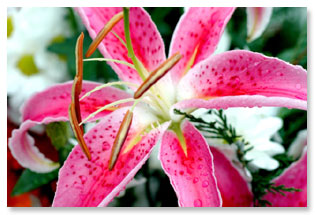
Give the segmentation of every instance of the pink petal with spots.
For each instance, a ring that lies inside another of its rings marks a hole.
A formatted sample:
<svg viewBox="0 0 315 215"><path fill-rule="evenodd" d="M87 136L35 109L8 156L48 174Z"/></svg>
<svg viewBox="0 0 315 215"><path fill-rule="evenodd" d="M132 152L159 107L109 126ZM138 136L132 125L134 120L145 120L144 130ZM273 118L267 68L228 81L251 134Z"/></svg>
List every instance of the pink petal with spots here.
<svg viewBox="0 0 315 215"><path fill-rule="evenodd" d="M176 82L184 75L185 69L195 50L197 51L196 57L192 66L205 59L209 57L215 50L226 25L229 20L234 12L234 8L230 8L226 7L222 8L218 7L213 8L205 7L198 8L192 7L182 16L175 30L170 47L170 56L178 51L184 56L177 65L171 71L173 80Z"/></svg>
<svg viewBox="0 0 315 215"><path fill-rule="evenodd" d="M249 185L234 166L230 160L226 158L224 154L214 147L210 147L214 160L214 164L215 174L223 202L223 207L249 207L253 205L253 195L250 190Z"/></svg>
<svg viewBox="0 0 315 215"><path fill-rule="evenodd" d="M269 97L257 95L249 96L243 95L241 96L225 96L211 99L207 100L201 99L192 99L184 100L173 105L172 109L184 109L195 108L218 109L226 109L232 107L251 107L249 108L256 107L283 107L300 109L305 110L307 109L307 102L302 100L280 97Z"/></svg>
<svg viewBox="0 0 315 215"><path fill-rule="evenodd" d="M302 67L289 64L281 60L264 56L260 54L247 51L236 50L238 51L231 51L216 55L202 62L194 67L181 81L178 86L178 100L190 99L194 98L206 100L205 104L208 104L214 108L236 107L268 106L278 106L282 105L285 107L307 109L307 72ZM222 102L222 107L220 106L219 102ZM186 103L193 103L191 101Z"/></svg>
<svg viewBox="0 0 315 215"><path fill-rule="evenodd" d="M40 124L46 124L58 121L68 121L68 110L71 99L71 94L72 82L68 82L66 83L56 85L46 90L36 94L26 102L22 109L22 118L23 122L19 129L15 129L12 134L12 136L9 140L9 146L13 155L23 167L28 168L36 172L49 172L59 167L59 164L53 162L45 157L34 145L34 139L27 133L30 128ZM82 118L84 118L99 108L114 101L130 97L130 95L118 89L110 87L108 87L101 90L91 94L91 95L80 102ZM90 82L83 82L82 91L82 95L100 85L99 84ZM112 111L105 111L98 114L92 119L90 121L98 119L110 113Z"/></svg>
<svg viewBox="0 0 315 215"><path fill-rule="evenodd" d="M248 7L246 8L247 16L247 41L250 42L254 40L260 36L264 31L269 23L272 13L272 8L270 7Z"/></svg>
<svg viewBox="0 0 315 215"><path fill-rule="evenodd" d="M148 14L144 9L137 7L133 8L130 8L130 31L133 48L136 55L149 72L153 70L162 62L166 59L165 56L164 43L155 25ZM91 37L95 38L97 34L112 17L114 15L122 11L122 8L116 8L112 7L104 8L93 7L89 8L78 8L76 9L88 31ZM131 59L127 56L128 54L127 50L119 40L113 33L109 33L99 46L99 49L105 58L109 58L126 61L132 63ZM122 80L140 84L142 81L136 70L130 68L121 64L109 62L109 63ZM119 35L125 42L123 19L112 30Z"/></svg>
<svg viewBox="0 0 315 215"><path fill-rule="evenodd" d="M217 186L217 182L214 173L213 162L213 158L208 145L205 139L195 127L189 121L184 121L181 126L183 134L185 138L187 146L187 157L185 154L175 133L171 131L165 132L161 143L160 158L164 171L169 177L172 185L177 195L180 206L189 207L217 207L222 205L220 193Z"/></svg>
<svg viewBox="0 0 315 215"><path fill-rule="evenodd" d="M127 110L126 108L122 108L105 117L104 119L88 132L84 137L92 155L92 160L88 161L79 146L75 147L64 164L59 173L59 180L57 184L57 189L53 204L54 207L83 206L95 207L96 206L106 206L113 198L119 194L132 179L137 172L148 158L153 147L160 138L169 125L169 122L162 124L160 128L151 130L148 134L142 136L134 147L127 151L125 151L128 146L134 138L138 135L140 130L150 125L148 121L143 114L143 111L135 109L133 121L126 140L114 168L110 172L108 169L108 164L111 152L111 148L123 117Z"/></svg>
<svg viewBox="0 0 315 215"><path fill-rule="evenodd" d="M269 193L263 198L269 201L273 207L307 207L307 153L306 148L302 156L298 161L294 163L287 169L277 178L274 180L275 186L283 185L286 187L291 187L302 190L299 192L284 192L285 196L278 193L275 194Z"/></svg>

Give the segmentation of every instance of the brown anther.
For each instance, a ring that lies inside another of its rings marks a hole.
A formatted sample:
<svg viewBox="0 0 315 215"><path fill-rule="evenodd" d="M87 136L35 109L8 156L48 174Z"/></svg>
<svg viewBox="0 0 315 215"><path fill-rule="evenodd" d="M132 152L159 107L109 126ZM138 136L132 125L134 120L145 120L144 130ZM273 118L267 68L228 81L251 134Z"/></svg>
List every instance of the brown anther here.
<svg viewBox="0 0 315 215"><path fill-rule="evenodd" d="M84 140L83 135L84 131L83 130L83 126L78 126L81 121L81 116L79 98L82 89L83 71L83 43L84 35L85 34L81 33L77 40L75 53L76 59L76 75L73 82L71 94L71 103L69 107L69 116L70 124L77 139L83 151L89 160L91 159L91 156L87 146Z"/></svg>
<svg viewBox="0 0 315 215"><path fill-rule="evenodd" d="M182 57L182 55L178 52L174 54L171 57L165 61L156 69L152 72L140 86L137 90L134 95L134 98L137 99L141 97L146 91L150 89L150 87L156 83L159 80L174 66L175 66Z"/></svg>
<svg viewBox="0 0 315 215"><path fill-rule="evenodd" d="M91 56L97 48L98 46L101 42L112 29L123 17L123 12L120 12L112 17L112 19L108 22L106 24L103 28L98 34L89 47L85 55L87 58Z"/></svg>
<svg viewBox="0 0 315 215"><path fill-rule="evenodd" d="M109 162L109 170L112 170L116 162L123 144L124 143L127 136L132 123L133 114L134 113L129 110L128 110L125 115L119 129L115 139L113 145Z"/></svg>

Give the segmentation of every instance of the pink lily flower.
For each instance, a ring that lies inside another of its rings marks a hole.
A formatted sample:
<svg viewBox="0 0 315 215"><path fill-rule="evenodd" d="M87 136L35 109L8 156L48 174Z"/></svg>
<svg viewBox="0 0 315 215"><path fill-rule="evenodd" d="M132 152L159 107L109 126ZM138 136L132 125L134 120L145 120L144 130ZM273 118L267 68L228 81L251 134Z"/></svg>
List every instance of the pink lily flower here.
<svg viewBox="0 0 315 215"><path fill-rule="evenodd" d="M106 206L130 181L148 158L155 144L161 139L160 158L163 169L168 176L177 195L180 206L252 206L252 194L247 183L229 160L218 150L209 147L204 137L191 123L174 114L174 109L214 108L272 106L307 109L307 73L301 66L294 66L276 58L272 58L248 51L229 51L215 56L211 55L215 50L223 31L235 8L190 8L180 19L172 39L169 57L179 52L182 57L160 81L152 83L153 87L139 96L139 103L133 106L133 119L117 160L112 170L109 165L113 144L126 112L132 104L132 95L118 89L107 86L91 94L80 101L82 120L98 109L106 105L124 100L126 104L93 115L87 121L101 120L96 126L83 136L90 152L91 160L87 160L79 145L73 149L60 171L58 184L53 206ZM23 166L39 172L47 172L58 166L43 156L34 145L31 137L27 134L27 130L37 124L68 120L68 108L71 101L71 81L48 89L36 95L27 102L22 110L23 120L21 127L13 132L13 136L10 140L10 148L13 155ZM135 56L141 63L143 71L152 72L166 61L163 41L149 15L142 8L130 8L130 37ZM118 22L98 47L105 58L128 62L130 64L121 64L111 61L109 63L123 81L139 85L148 74L142 73L130 66L133 62L128 55L128 51L121 38L126 38L123 22ZM103 27L115 15L122 11L122 8L78 8L77 10L92 38L96 37ZM100 84L83 81L81 96Z"/></svg>

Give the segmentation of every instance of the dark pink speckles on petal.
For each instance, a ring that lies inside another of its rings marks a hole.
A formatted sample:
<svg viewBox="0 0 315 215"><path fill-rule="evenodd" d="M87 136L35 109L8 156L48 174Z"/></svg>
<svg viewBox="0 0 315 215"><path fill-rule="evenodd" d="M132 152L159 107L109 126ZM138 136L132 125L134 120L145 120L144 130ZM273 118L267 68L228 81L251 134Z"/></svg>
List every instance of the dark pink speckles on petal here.
<svg viewBox="0 0 315 215"><path fill-rule="evenodd" d="M163 169L170 178L171 183L177 195L180 206L191 207L200 207L221 206L222 202L214 174L212 156L207 143L198 130L188 121L184 121L181 126L187 145L187 158L184 153L174 132L168 131L164 134L161 145L160 156Z"/></svg>
<svg viewBox="0 0 315 215"><path fill-rule="evenodd" d="M170 56L175 53L179 51L183 55L183 59L174 68L171 72L172 73L172 77L175 82L178 82L183 75L187 64L189 60L190 60L195 49L198 47L198 51L195 60L194 65L203 60L209 57L215 50L219 41L221 35L227 22L228 22L235 8L215 8L213 9L205 7L196 8L192 7L182 16L174 33L171 44L170 50Z"/></svg>
<svg viewBox="0 0 315 215"><path fill-rule="evenodd" d="M149 71L153 70L162 62L166 59L165 54L163 41L155 25L148 14L142 8L136 7L132 7L130 10L130 33L133 46L135 53L138 58ZM114 15L122 11L122 8L116 8L112 7L106 8L97 8L92 7L90 8L78 8L76 9L82 19L92 38L95 38L97 34L110 19ZM99 46L99 49L105 58L111 58L126 61L131 63L131 59L127 55L127 50L115 35L110 32ZM122 80L131 82L141 84L142 80L136 71L124 65L109 62L114 70ZM123 21L120 21L113 29L121 38L125 38L124 31Z"/></svg>
<svg viewBox="0 0 315 215"><path fill-rule="evenodd" d="M49 172L58 167L58 165L53 163L51 160L45 158L33 144L33 138L28 135L28 129L39 124L46 124L58 121L68 121L68 108L71 101L71 92L72 82L67 82L65 83L56 85L36 94L26 102L22 109L22 123L19 129L14 129L12 136L9 140L9 146L14 157L25 167L37 172ZM128 98L130 95L116 88L108 87L93 93L80 105L82 118L84 118L101 106L115 101L118 99ZM92 82L83 82L82 91L86 92L91 90L100 85ZM110 112L106 111L98 114L89 121L95 120L108 114ZM117 95L114 100L112 94Z"/></svg>
<svg viewBox="0 0 315 215"><path fill-rule="evenodd" d="M130 140L132 140L142 126L141 116L140 112L134 112L134 118L126 140L116 163L113 169L109 171L108 166L112 145L117 134L118 129L127 109L122 108L107 116L84 136L85 140L93 139L92 143L87 142L91 150L92 160L88 161L84 156L82 159L82 153L78 147L74 148L60 171L58 184L53 206L57 207L66 206L106 206L129 182L147 159L153 147L168 126L168 123L164 123L160 129L154 129L148 134L142 137L141 141L127 152L124 152ZM104 138L99 138L101 134ZM79 197L84 195L84 199ZM75 173L69 175L69 172ZM146 118L145 122L148 122Z"/></svg>

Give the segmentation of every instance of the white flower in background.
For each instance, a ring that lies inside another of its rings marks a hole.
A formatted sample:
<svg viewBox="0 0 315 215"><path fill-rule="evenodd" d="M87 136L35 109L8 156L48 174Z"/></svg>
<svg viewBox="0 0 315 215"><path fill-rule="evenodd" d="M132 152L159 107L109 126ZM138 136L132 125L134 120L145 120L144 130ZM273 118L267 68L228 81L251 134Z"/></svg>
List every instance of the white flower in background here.
<svg viewBox="0 0 315 215"><path fill-rule="evenodd" d="M290 146L288 150L288 155L293 157L294 159L298 159L301 155L303 151L307 144L307 129L303 130L301 130L297 135L297 136L293 142Z"/></svg>
<svg viewBox="0 0 315 215"><path fill-rule="evenodd" d="M13 122L19 123L20 118L19 110L24 101L28 99L31 95L48 87L56 83L67 80L67 71L66 62L57 55L47 51L47 47L54 41L64 38L71 34L69 24L64 20L67 12L66 8L8 8L7 21L8 26L7 51L7 91L9 98L9 104L8 115Z"/></svg>
<svg viewBox="0 0 315 215"><path fill-rule="evenodd" d="M237 134L242 136L250 144L244 147L247 149L253 146L253 149L247 152L244 158L249 161L249 167L254 170L259 168L269 170L273 170L279 167L278 161L272 158L275 155L284 153L285 149L280 143L271 140L271 139L283 125L282 119L276 116L277 108L230 108L224 111L228 121L236 130ZM225 154L229 158L233 160L237 160L236 153L236 149L235 145L229 145L225 143L220 139L208 139L208 143L213 146L219 147ZM194 113L194 115L202 118L207 121L214 121L215 119L213 116L203 115L206 111L201 109Z"/></svg>

